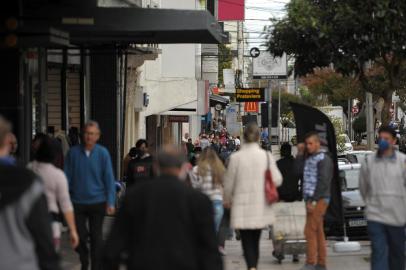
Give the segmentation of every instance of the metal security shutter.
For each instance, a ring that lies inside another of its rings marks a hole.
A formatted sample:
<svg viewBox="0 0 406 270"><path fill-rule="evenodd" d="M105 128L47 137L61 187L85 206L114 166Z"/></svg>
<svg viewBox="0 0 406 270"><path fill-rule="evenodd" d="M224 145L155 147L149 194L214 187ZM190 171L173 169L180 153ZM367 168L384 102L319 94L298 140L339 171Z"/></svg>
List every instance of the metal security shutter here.
<svg viewBox="0 0 406 270"><path fill-rule="evenodd" d="M80 73L76 71L69 71L67 74L67 84L68 106L68 110L69 124L68 122L69 127L75 127L80 128Z"/></svg>
<svg viewBox="0 0 406 270"><path fill-rule="evenodd" d="M55 131L61 130L61 69L54 67L48 67L48 71L47 82L48 90L47 94L48 100L47 104L48 118L48 126L54 126Z"/></svg>

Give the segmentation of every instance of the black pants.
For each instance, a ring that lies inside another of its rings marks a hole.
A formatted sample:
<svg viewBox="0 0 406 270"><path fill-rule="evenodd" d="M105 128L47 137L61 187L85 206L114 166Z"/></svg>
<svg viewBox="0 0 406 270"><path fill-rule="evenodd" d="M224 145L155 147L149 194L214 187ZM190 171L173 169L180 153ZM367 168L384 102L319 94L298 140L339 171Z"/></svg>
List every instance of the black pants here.
<svg viewBox="0 0 406 270"><path fill-rule="evenodd" d="M102 230L105 213L106 203L100 203L98 204L93 204L89 205L81 204L74 204L75 218L78 233L80 241L80 243L76 251L79 253L80 261L82 266L81 270L88 270L89 264L89 254L88 241L90 235L90 247L91 269L94 270L98 270L102 269L101 260L103 241Z"/></svg>
<svg viewBox="0 0 406 270"><path fill-rule="evenodd" d="M253 268L257 268L258 261L259 257L259 242L262 230L258 229L259 230L240 230L241 239L244 256L248 269Z"/></svg>

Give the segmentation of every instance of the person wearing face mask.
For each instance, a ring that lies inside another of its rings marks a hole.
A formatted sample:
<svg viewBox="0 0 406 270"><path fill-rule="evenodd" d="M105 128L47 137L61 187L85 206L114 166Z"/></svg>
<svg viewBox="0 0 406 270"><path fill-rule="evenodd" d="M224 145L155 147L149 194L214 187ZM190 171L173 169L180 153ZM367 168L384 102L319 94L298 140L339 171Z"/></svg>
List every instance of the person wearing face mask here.
<svg viewBox="0 0 406 270"><path fill-rule="evenodd" d="M208 197L202 193L187 186L182 182L185 175L187 161L186 156L182 150L173 146L166 146L158 154L154 162L155 177L153 181L145 181L136 185L128 191L116 218L104 249L104 270L120 269L120 259L126 255L125 263L128 269L161 270L167 269L202 270L223 270L222 260L217 245L212 203Z"/></svg>
<svg viewBox="0 0 406 270"><path fill-rule="evenodd" d="M396 138L396 131L390 127L385 126L380 128L378 132L379 136L378 147L376 154L367 156L362 163L359 181L360 191L362 197L366 205L366 216L368 223L368 231L372 245L372 249L371 270L405 270L405 243L406 239L405 235L406 215L406 155L395 150Z"/></svg>
<svg viewBox="0 0 406 270"><path fill-rule="evenodd" d="M153 160L152 156L148 153L148 143L145 139L141 139L136 142L136 146L133 154L134 156L128 163L127 175L126 180L128 188L129 187L141 181L144 181L152 178L153 174L152 163L153 165Z"/></svg>

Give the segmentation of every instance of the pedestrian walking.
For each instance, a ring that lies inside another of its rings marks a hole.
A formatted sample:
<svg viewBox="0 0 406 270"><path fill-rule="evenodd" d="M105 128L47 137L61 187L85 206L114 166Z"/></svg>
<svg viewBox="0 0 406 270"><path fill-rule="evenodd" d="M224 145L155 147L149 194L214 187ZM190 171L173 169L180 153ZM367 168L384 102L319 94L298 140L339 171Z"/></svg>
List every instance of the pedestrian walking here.
<svg viewBox="0 0 406 270"><path fill-rule="evenodd" d="M223 202L223 180L225 172L225 168L222 161L221 161L216 153L211 147L204 149L198 160L197 165L193 169L192 187L199 190L208 196L212 202L214 210L214 218L216 233L218 233L221 221L224 213Z"/></svg>
<svg viewBox="0 0 406 270"><path fill-rule="evenodd" d="M378 151L373 155L366 156L362 162L359 182L361 195L366 205L366 216L368 223L368 231L372 245L372 251L371 270L405 270L405 244L406 240L405 236L406 214L406 155L395 150L396 138L396 132L393 128L384 126L380 128L378 132L379 136Z"/></svg>
<svg viewBox="0 0 406 270"><path fill-rule="evenodd" d="M210 144L210 143L206 134L203 134L201 137L200 142L200 146L202 149L203 150L211 145Z"/></svg>
<svg viewBox="0 0 406 270"><path fill-rule="evenodd" d="M68 186L68 182L64 173L61 169L57 168L53 164L58 154L58 142L54 139L48 137L43 139L37 151L33 162L30 162L27 167L37 174L41 179L43 183L48 204L48 208L52 222L52 226L54 242L57 251L59 252L61 235L61 218L59 212L60 207L68 226L70 235L71 244L74 249L79 245L79 238L77 232L74 217L73 207L70 198Z"/></svg>
<svg viewBox="0 0 406 270"><path fill-rule="evenodd" d="M153 163L153 159L148 150L148 142L144 139L139 139L136 143L136 151L135 149L136 154L134 158L129 161L127 172L127 179L126 179L128 187L133 186L133 185L142 181L151 179L153 175L153 171L152 167Z"/></svg>
<svg viewBox="0 0 406 270"><path fill-rule="evenodd" d="M112 215L115 211L115 196L116 190L111 161L111 159L107 149L97 143L100 137L100 129L98 123L94 121L89 121L84 128L84 141L83 145L78 145L71 148L67 155L65 162L65 172L68 179L70 195L74 206L75 219L80 241L77 251L79 254L82 270L88 269L89 265L89 259L88 236L90 236L90 246L91 270L97 270L102 269L102 260L101 256L103 240L102 233L103 222L105 214Z"/></svg>
<svg viewBox="0 0 406 270"><path fill-rule="evenodd" d="M304 164L303 189L303 197L306 204L306 213L305 236L307 242L306 263L301 270L325 270L327 253L323 223L324 223L324 216L328 207L330 196L330 188L333 175L334 166L331 157L321 149L321 145L320 138L317 132L310 132L305 137L306 151L308 155Z"/></svg>
<svg viewBox="0 0 406 270"><path fill-rule="evenodd" d="M192 160L191 159L193 156L195 147L193 143L191 138L189 138L187 144L186 142L186 147L188 156L188 160Z"/></svg>
<svg viewBox="0 0 406 270"><path fill-rule="evenodd" d="M281 173L283 177L283 183L278 189L279 199L280 201L289 202L300 201L302 197L301 195L301 191L299 183L299 172L295 169L297 165L295 164L297 163L295 159L292 155L292 146L288 143L284 143L281 147L280 152L281 158L277 162L277 166Z"/></svg>
<svg viewBox="0 0 406 270"><path fill-rule="evenodd" d="M27 270L56 270L60 269L58 258L54 247L46 200L41 182L31 171L16 166L13 158L10 157L10 138L11 126L9 122L0 116L0 228L0 269Z"/></svg>
<svg viewBox="0 0 406 270"><path fill-rule="evenodd" d="M240 148L241 146L241 143L240 136L236 136L234 140L235 140L235 144L237 152Z"/></svg>
<svg viewBox="0 0 406 270"><path fill-rule="evenodd" d="M247 126L244 132L244 143L239 151L231 155L228 166L225 178L225 203L226 207L231 207L231 226L240 231L241 238L244 256L248 269L252 270L257 268L259 256L259 243L261 231L274 223L274 219L273 207L267 202L265 194L265 173L269 167L271 171L272 179L275 185L278 186L282 184L282 178L272 154L261 149L259 145L260 133L258 126L253 123Z"/></svg>
<svg viewBox="0 0 406 270"><path fill-rule="evenodd" d="M36 133L36 134L33 139L31 143L31 149L30 156L30 160L34 160L35 155L38 148L41 142L44 138L48 137L49 136L43 133Z"/></svg>
<svg viewBox="0 0 406 270"><path fill-rule="evenodd" d="M104 270L118 269L122 257L125 253L127 269L162 270L172 269L183 270L222 270L222 260L218 251L214 223L212 202L203 194L185 185L182 179L187 175L184 169L186 162L186 157L179 148L165 147L157 156L154 167L160 176L151 181L146 181L137 185L126 194L122 207L119 211L111 232L106 242L104 257Z"/></svg>
<svg viewBox="0 0 406 270"><path fill-rule="evenodd" d="M137 157L137 151L136 147L132 147L124 158L122 164L122 179L125 183L127 181L128 177L128 168L129 162Z"/></svg>

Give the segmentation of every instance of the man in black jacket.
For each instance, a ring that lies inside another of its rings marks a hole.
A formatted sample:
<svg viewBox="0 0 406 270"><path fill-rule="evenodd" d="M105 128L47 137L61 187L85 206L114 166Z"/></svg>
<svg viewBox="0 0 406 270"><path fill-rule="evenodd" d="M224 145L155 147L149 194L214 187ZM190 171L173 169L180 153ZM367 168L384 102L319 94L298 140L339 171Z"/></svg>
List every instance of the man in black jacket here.
<svg viewBox="0 0 406 270"><path fill-rule="evenodd" d="M126 180L128 188L129 187L141 181L150 179L153 175L153 170L152 168L153 160L152 156L148 153L148 143L145 139L141 139L136 142L136 147L135 156L130 160L128 164L127 175Z"/></svg>
<svg viewBox="0 0 406 270"><path fill-rule="evenodd" d="M212 204L205 195L186 186L180 179L186 175L184 169L186 160L180 149L166 148L158 155L153 167L160 176L152 181L145 181L136 185L128 192L106 243L104 270L117 269L124 254L126 258L127 269L160 270L168 269L185 270L222 270L222 260L219 253L214 225Z"/></svg>
<svg viewBox="0 0 406 270"><path fill-rule="evenodd" d="M0 116L0 240L0 269L27 270L25 269L40 270L55 270L59 269L59 265L58 258L53 245L50 218L45 197L43 193L42 185L33 173L23 168L16 168L14 158L10 158L9 151L10 151L9 142L11 127L9 123L4 118Z"/></svg>
<svg viewBox="0 0 406 270"><path fill-rule="evenodd" d="M296 160L292 155L292 151L291 147L289 143L283 143L280 150L281 159L277 161L277 165L283 177L283 183L278 189L279 197L281 201L288 202L300 201L302 196L301 197L301 192L299 182L299 173L296 168Z"/></svg>

